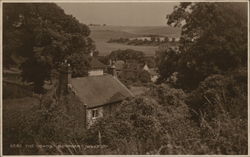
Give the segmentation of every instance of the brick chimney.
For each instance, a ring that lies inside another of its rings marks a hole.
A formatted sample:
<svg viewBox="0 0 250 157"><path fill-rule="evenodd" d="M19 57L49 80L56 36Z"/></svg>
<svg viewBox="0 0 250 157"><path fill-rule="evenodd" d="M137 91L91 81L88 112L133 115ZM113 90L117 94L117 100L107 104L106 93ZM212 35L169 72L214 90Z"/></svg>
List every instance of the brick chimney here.
<svg viewBox="0 0 250 157"><path fill-rule="evenodd" d="M67 95L69 91L68 89L71 82L71 70L70 65L67 61L66 59L60 66L59 69L59 77L57 93L58 97L62 96L63 95Z"/></svg>

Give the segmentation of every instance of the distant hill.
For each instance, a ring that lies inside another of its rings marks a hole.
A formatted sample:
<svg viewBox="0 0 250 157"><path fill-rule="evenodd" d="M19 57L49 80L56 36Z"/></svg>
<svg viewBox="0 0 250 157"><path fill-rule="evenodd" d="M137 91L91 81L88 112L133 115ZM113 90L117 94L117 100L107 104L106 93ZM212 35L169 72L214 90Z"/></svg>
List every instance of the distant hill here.
<svg viewBox="0 0 250 157"><path fill-rule="evenodd" d="M125 38L138 37L148 35L157 35L171 37L180 37L180 33L181 31L180 29L167 26L89 26L91 33L90 37L95 41L97 49L100 53L100 55L106 55L110 53L112 51L120 49L133 49L138 51L142 51L147 55L151 56L155 54L155 49L156 51L157 47L151 46L136 46L128 45L113 43L108 43L106 42L112 38L114 39L121 38Z"/></svg>
<svg viewBox="0 0 250 157"><path fill-rule="evenodd" d="M92 30L91 28L91 33L90 37L95 40L105 40L107 41L112 38L114 39L122 37L122 38L126 38L137 37L138 35L130 33L124 31L116 30L105 29L101 30L102 29Z"/></svg>
<svg viewBox="0 0 250 157"><path fill-rule="evenodd" d="M151 34L154 35L158 35L170 37L180 37L180 33L181 31L180 29L166 26L146 26L144 27L130 27L123 29L123 31L139 35L147 35Z"/></svg>
<svg viewBox="0 0 250 157"><path fill-rule="evenodd" d="M167 26L90 26L90 30L91 29L93 33L96 32L106 32L127 33L129 33L125 35L132 36L138 36L151 34L155 35L159 35L171 37L180 37L181 31L181 29Z"/></svg>

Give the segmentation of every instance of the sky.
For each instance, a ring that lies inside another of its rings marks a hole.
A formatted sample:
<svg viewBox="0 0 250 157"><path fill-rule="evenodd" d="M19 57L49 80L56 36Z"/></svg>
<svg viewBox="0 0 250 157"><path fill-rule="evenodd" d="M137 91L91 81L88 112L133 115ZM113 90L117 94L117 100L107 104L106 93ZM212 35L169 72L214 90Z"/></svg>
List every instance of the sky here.
<svg viewBox="0 0 250 157"><path fill-rule="evenodd" d="M77 18L81 22L85 24L101 24L121 26L165 26L167 21L166 20L166 15L172 12L175 5L179 4L175 2L148 2L138 3L132 2L128 3L122 2L118 3L111 2L107 3L94 3L83 3L56 3L63 8L66 14L70 14Z"/></svg>

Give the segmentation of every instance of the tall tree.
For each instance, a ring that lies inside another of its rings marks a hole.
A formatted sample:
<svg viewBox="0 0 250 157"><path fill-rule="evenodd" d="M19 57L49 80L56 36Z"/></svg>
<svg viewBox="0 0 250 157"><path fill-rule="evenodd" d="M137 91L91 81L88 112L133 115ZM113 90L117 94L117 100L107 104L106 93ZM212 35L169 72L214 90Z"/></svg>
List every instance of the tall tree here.
<svg viewBox="0 0 250 157"><path fill-rule="evenodd" d="M63 10L55 4L51 3L4 3L3 8L3 58L3 64L6 68L14 64L21 65L22 77L24 81L33 82L35 86L35 90L40 93L44 80L50 79L50 74L52 69L56 69L60 62L69 58L73 58L78 55L82 58L88 54L95 51L95 47L93 41L89 38L90 32L89 28L70 15L66 15ZM83 72L74 69L79 69L77 64L73 64L72 68L77 73L76 76L85 74Z"/></svg>
<svg viewBox="0 0 250 157"><path fill-rule="evenodd" d="M181 53L176 70L180 73L179 82L181 82L182 86L186 88L196 88L200 81L212 74L222 74L238 67L247 65L247 3L208 3L202 2L200 3L180 3L180 5L175 7L173 12L167 16L168 24L173 26L182 28L180 44L179 49ZM170 77L167 74L162 77Z"/></svg>

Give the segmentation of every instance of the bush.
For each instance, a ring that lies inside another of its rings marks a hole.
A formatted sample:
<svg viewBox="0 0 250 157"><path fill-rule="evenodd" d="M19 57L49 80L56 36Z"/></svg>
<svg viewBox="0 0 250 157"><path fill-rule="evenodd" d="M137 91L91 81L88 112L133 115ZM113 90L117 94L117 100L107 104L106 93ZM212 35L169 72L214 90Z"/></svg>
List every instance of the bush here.
<svg viewBox="0 0 250 157"><path fill-rule="evenodd" d="M203 143L205 143L208 148L207 153L212 154L247 154L247 86L246 79L247 73L245 69L241 69L226 75L213 75L208 77L202 82L196 90L192 92L188 98L188 104L193 114L193 120L195 120L200 127L201 134Z"/></svg>
<svg viewBox="0 0 250 157"><path fill-rule="evenodd" d="M110 147L117 154L165 154L188 153L192 154L194 150L186 151L180 151L185 150L190 146L190 141L193 142L193 139L199 138L199 131L192 121L189 120L190 115L187 106L184 101L185 97L185 93L181 90L173 89L165 85L157 86L153 85L149 93L144 96L134 98L123 102L118 110L111 116L101 119L88 130L88 137L86 140L87 143L98 144L98 131L102 132L102 142Z"/></svg>
<svg viewBox="0 0 250 157"><path fill-rule="evenodd" d="M152 149L155 147L152 147L156 141L155 137L159 132L160 126L159 128L159 123L156 117L158 110L156 102L145 97L139 97L134 99L128 100L123 102L118 110L120 111L113 114L113 115L100 120L91 127L88 131L88 135L85 141L90 144L98 144L98 131L100 131L102 138L102 143L108 145L110 149L118 154L145 154L148 149Z"/></svg>
<svg viewBox="0 0 250 157"><path fill-rule="evenodd" d="M214 117L209 123L204 116L200 119L202 119L200 126L201 126L201 131L202 141L209 147L208 151L204 153L207 154L230 154L232 155L247 154L248 148L247 133L248 135L247 128L247 123L248 125L247 119L243 119L239 116L232 118L230 114L226 113L221 113Z"/></svg>
<svg viewBox="0 0 250 157"><path fill-rule="evenodd" d="M40 102L40 104L33 107L20 117L19 125L18 136L18 143L25 145L26 144L37 144L41 145L60 144L71 144L70 141L78 141L82 140L85 135L85 125L84 121L85 117L85 109L82 104L78 99L73 93L69 93L67 96L63 96L59 99L56 95L55 90L56 88L44 95ZM34 149L22 148L22 154L27 154L27 152L31 150L34 151L33 154L37 154L40 150L35 147ZM56 148L52 149L45 147L42 154L53 154L56 152Z"/></svg>
<svg viewBox="0 0 250 157"><path fill-rule="evenodd" d="M139 73L139 77L138 75L140 82L145 83L151 82L151 77L149 73L150 72L148 72L144 70L140 72Z"/></svg>
<svg viewBox="0 0 250 157"><path fill-rule="evenodd" d="M190 108L194 111L196 115L202 113L200 114L205 114L207 115L207 119L210 119L222 113L223 112L227 112L233 117L241 116L243 118L247 118L247 95L246 84L243 82L235 80L234 77L230 76L217 75L213 75L208 77L202 82L201 82L198 88L190 94L188 102Z"/></svg>

